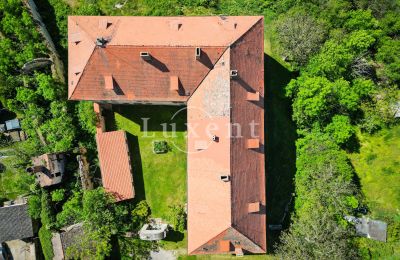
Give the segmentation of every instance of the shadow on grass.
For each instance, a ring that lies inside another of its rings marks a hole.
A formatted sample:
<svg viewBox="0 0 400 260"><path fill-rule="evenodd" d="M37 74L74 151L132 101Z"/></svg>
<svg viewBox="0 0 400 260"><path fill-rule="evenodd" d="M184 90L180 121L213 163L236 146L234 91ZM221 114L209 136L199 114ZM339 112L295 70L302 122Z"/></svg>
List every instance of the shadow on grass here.
<svg viewBox="0 0 400 260"><path fill-rule="evenodd" d="M183 240L184 238L184 233L183 233L179 231L173 230L169 230L165 239L164 240L164 241L179 242Z"/></svg>
<svg viewBox="0 0 400 260"><path fill-rule="evenodd" d="M172 129L170 124L176 124L176 131L179 132L186 131L186 117L187 111L184 106L172 106L150 105L120 105L118 106L113 106L114 111L118 112L122 116L126 118L139 125L142 132L145 127L145 122L148 131L163 131L163 128L162 124L167 124L169 132Z"/></svg>
<svg viewBox="0 0 400 260"><path fill-rule="evenodd" d="M135 195L135 201L140 202L138 201L144 200L146 199L145 192L144 180L143 176L142 163L140 149L138 139L138 137L126 132L127 136L128 145L130 156L131 163L132 167L132 171L134 183Z"/></svg>
<svg viewBox="0 0 400 260"><path fill-rule="evenodd" d="M291 102L284 94L284 88L295 75L270 56L264 54L265 66L265 135L266 139L265 143L266 169L267 227L271 224L282 224L284 229L288 227L290 220L290 210L284 219L285 211L291 199L294 188L293 180L296 169L295 163L296 157L295 141L297 137L295 125L292 120L292 115ZM273 253L274 249L274 245L278 242L280 233L279 231L271 231L267 230L268 252Z"/></svg>

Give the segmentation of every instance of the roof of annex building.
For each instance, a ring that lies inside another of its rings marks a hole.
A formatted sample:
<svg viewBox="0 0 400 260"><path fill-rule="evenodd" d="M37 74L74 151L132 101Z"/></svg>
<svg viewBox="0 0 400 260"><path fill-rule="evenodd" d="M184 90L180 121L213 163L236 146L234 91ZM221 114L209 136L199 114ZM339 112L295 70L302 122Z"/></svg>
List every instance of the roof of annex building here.
<svg viewBox="0 0 400 260"><path fill-rule="evenodd" d="M187 169L188 179L188 254L224 253L241 250L253 253L265 253L266 240L264 126L264 19L260 16L164 17L108 17L72 16L68 18L69 48L69 100L90 100L102 103L128 103L187 104L187 123L197 125L196 131L188 127L187 149L188 155ZM216 126L211 137L207 127L210 123ZM112 179L117 177L102 172L103 178ZM99 149L100 162L107 151ZM231 126L240 125L240 129Z"/></svg>

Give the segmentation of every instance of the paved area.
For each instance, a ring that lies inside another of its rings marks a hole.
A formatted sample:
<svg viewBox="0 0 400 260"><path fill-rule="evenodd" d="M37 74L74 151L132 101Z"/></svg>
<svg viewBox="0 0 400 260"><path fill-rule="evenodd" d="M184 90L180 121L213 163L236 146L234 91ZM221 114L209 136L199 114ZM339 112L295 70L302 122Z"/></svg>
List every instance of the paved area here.
<svg viewBox="0 0 400 260"><path fill-rule="evenodd" d="M152 251L150 256L152 260L176 260L177 258L174 253L174 251L168 251L161 249L160 248L158 252Z"/></svg>

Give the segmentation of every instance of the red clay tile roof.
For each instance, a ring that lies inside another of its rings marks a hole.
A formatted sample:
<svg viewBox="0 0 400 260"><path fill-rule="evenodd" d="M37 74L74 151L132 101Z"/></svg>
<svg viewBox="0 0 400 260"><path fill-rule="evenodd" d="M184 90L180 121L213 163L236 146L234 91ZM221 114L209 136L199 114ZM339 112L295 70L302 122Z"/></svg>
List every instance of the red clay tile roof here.
<svg viewBox="0 0 400 260"><path fill-rule="evenodd" d="M225 49L225 47L206 47L202 48L202 60L195 60L195 48L191 47L146 47L124 46L109 46L105 48L96 47L83 71L79 81L75 89L70 93L70 99L75 100L83 100L88 99L96 101L107 100L130 101L178 101L183 102L187 100L189 96L193 92L208 73ZM171 76L177 76L181 85L179 91L172 91L170 85ZM142 51L150 52L151 60L146 62L139 56ZM114 85L114 88L107 88L108 85ZM111 75L114 82L111 84Z"/></svg>
<svg viewBox="0 0 400 260"><path fill-rule="evenodd" d="M263 17L253 17L69 17L69 32L70 36L69 49L69 99L76 99L104 101L114 103L138 101L161 102L187 102L188 110L188 124L197 125L196 131L188 128L188 254L196 254L225 253L226 245L223 241L231 241L230 251L241 246L245 252L260 253L266 252L266 237L264 135L264 103ZM113 75L114 90L105 90L104 75ZM207 126L211 124L217 127L213 132L219 141L213 141L211 136L207 136ZM259 202L259 212L249 212L249 203ZM95 45L95 40L102 36L107 42L103 48ZM79 32L81 39L86 42L83 49L72 34ZM150 62L140 58L140 52L149 52L152 58ZM242 125L241 138L236 138L237 130L232 126L236 124ZM201 59L197 60L195 54L196 47L201 47ZM231 70L238 70L238 77L230 78ZM258 137L253 137L251 123L255 124L255 133ZM75 74L82 63L86 64L79 74ZM252 148L247 147L250 139L258 139L250 142ZM179 91L175 91L177 77ZM110 179L106 172L102 178ZM115 190L123 189L114 185ZM76 59L80 54L83 59Z"/></svg>
<svg viewBox="0 0 400 260"><path fill-rule="evenodd" d="M232 241L238 241L244 250L253 253L262 253L266 251L265 173L264 152L264 110L263 106L264 86L263 78L264 74L263 65L263 21L261 18L255 25L226 51L188 101L188 124L198 125L195 132L188 131L188 254L223 253L217 242L226 238L228 233ZM215 135L220 137L218 142L214 142L205 134L208 124L215 124L219 130L214 131ZM195 143L202 140L207 140L208 148L200 151L195 148ZM248 209L249 203L260 202L260 211L251 213ZM248 92L254 93L259 92L259 100L247 100ZM239 78L229 79L229 70L238 70ZM230 182L224 182L219 178L224 175L230 176ZM240 133L236 133L235 123L242 125ZM257 138L252 137L251 122L255 124L254 131ZM251 145L252 149L248 149L248 140L252 140ZM235 138L236 134L240 134L243 138ZM228 126L233 128L230 134Z"/></svg>
<svg viewBox="0 0 400 260"><path fill-rule="evenodd" d="M116 201L131 199L135 197L131 166L128 148L126 140L126 132L119 130L121 131L115 131L102 133L98 133L96 136L97 146L101 172L103 185L106 191L111 193L115 197Z"/></svg>

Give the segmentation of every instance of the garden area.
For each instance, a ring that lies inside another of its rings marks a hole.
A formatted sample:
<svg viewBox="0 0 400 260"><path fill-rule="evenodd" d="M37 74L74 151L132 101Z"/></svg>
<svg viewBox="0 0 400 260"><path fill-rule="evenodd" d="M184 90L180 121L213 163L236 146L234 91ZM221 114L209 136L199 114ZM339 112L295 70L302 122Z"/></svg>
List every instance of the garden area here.
<svg viewBox="0 0 400 260"><path fill-rule="evenodd" d="M374 258L383 258L387 257L400 258L400 243L399 239L400 235L400 176L399 172L400 164L400 125L392 128L382 130L373 135L369 135L364 133L358 133L361 145L359 153L350 154L350 158L359 179L362 193L365 197L365 201L368 207L369 215L372 219L376 219L384 221L388 223L388 236L387 243L383 243L362 238L358 242L363 253L366 256L370 255Z"/></svg>
<svg viewBox="0 0 400 260"><path fill-rule="evenodd" d="M127 131L129 149L130 149L136 200L146 200L151 210L151 216L155 218L161 218L168 221L173 213L174 215L179 208L184 208L186 201L186 163L187 159L186 148L186 110L181 111L172 119L175 113L183 107L176 106L164 106L122 105L113 107L115 117L107 120L107 130L123 130ZM186 239L184 237L186 233L176 232L170 232L169 236L166 241L162 242L166 248L175 249L185 247ZM166 149L166 151L159 153L154 152L154 145L158 148ZM170 124L176 124L176 132L172 133L172 128ZM167 131L163 133L163 124L167 125Z"/></svg>

